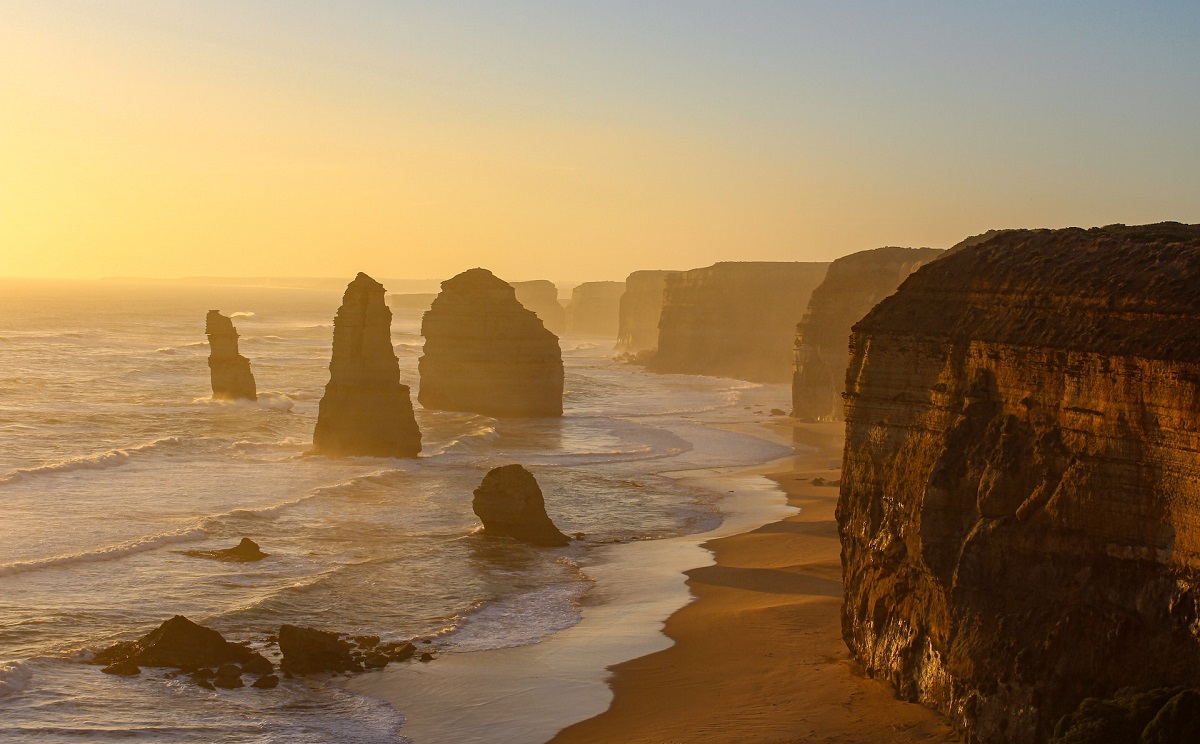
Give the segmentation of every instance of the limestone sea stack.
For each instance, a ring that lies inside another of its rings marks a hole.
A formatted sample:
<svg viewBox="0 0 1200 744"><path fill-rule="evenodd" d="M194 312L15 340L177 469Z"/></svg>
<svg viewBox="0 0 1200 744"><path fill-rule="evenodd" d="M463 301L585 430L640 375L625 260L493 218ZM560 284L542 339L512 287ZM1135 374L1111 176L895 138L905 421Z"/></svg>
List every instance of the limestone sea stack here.
<svg viewBox="0 0 1200 744"><path fill-rule="evenodd" d="M560 337L565 333L566 325L565 311L558 298L558 290L555 284L547 280L533 280L520 282L511 282L510 285L514 288L517 300L526 308L534 312L543 323L547 330Z"/></svg>
<svg viewBox="0 0 1200 744"><path fill-rule="evenodd" d="M852 326L880 301L891 294L912 271L942 254L944 250L928 248L886 247L854 253L838 259L831 263L821 284L813 291L803 318L797 326L795 342L795 367L792 380L793 416L806 421L836 421L842 419L845 375L849 359L848 344Z"/></svg>
<svg viewBox="0 0 1200 744"><path fill-rule="evenodd" d="M653 372L723 376L758 382L786 382L791 380L795 327L804 315L811 293L823 279L829 263L785 262L726 262L667 276L659 328L658 351L648 367Z"/></svg>
<svg viewBox="0 0 1200 744"><path fill-rule="evenodd" d="M492 469L487 473L479 487L475 489L472 507L483 523L485 534L511 537L520 541L541 546L563 546L569 544L569 538L558 530L546 512L543 495L534 476L518 463Z"/></svg>
<svg viewBox="0 0 1200 744"><path fill-rule="evenodd" d="M1059 719L1088 697L1109 698L1122 688L1196 687L1200 682L1200 301L1200 227L1166 223L1137 227L1007 231L945 255L919 269L854 327L848 373L844 470L837 514L844 572L843 634L852 654L872 675L890 680L902 696L944 711L971 742L1044 742Z"/></svg>
<svg viewBox="0 0 1200 744"><path fill-rule="evenodd" d="M210 355L208 360L213 398L229 400L242 399L253 401L257 400L255 380L251 371L249 359L239 354L238 343L239 336L230 318L222 315L218 310L210 310L206 317L206 333L210 347Z"/></svg>
<svg viewBox="0 0 1200 744"><path fill-rule="evenodd" d="M423 319L424 352L419 361L420 380L419 401L427 409L473 412L496 417L561 417L564 372L558 340L534 313L518 303L513 287L483 268L473 268L443 282L442 290Z"/></svg>
<svg viewBox="0 0 1200 744"><path fill-rule="evenodd" d="M662 310L667 278L680 272L657 270L645 270L631 273L626 279L624 292L619 303L617 343L615 351L635 356L656 350L658 346L659 330L659 320Z"/></svg>
<svg viewBox="0 0 1200 744"><path fill-rule="evenodd" d="M333 346L329 380L320 404L313 442L313 453L335 456L416 457L421 450L421 435L413 413L409 388L401 383L398 362L391 343L390 327L392 315L384 300L384 286L360 272L348 286L334 321Z"/></svg>
<svg viewBox="0 0 1200 744"><path fill-rule="evenodd" d="M588 336L599 336L615 340L618 329L620 300L625 290L625 282L607 281L583 282L573 289L570 303L566 309L567 331L569 335Z"/></svg>

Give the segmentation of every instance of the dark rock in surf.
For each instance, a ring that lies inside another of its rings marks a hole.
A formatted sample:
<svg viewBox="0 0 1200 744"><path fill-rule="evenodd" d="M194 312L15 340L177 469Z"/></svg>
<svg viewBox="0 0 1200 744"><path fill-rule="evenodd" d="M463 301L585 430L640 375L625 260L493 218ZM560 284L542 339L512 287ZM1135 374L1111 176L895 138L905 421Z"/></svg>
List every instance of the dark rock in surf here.
<svg viewBox="0 0 1200 744"><path fill-rule="evenodd" d="M248 359L240 354L238 348L238 334L230 318L222 315L216 310L210 310L206 317L206 333L210 346L210 355L208 360L213 399L237 399L256 400L256 385Z"/></svg>
<svg viewBox="0 0 1200 744"><path fill-rule="evenodd" d="M478 488L474 490L473 509L483 522L485 534L511 537L523 542L541 546L564 546L569 544L569 538L557 529L547 514L542 493L533 475L518 463L489 470Z"/></svg>
<svg viewBox="0 0 1200 744"><path fill-rule="evenodd" d="M289 625L284 624L279 630L279 645L283 658L281 664L283 670L292 674L301 675L324 672L361 672L363 667L352 657L352 648L349 643L340 639L337 634L312 628Z"/></svg>
<svg viewBox="0 0 1200 744"><path fill-rule="evenodd" d="M206 558L228 562L252 562L261 560L269 555L261 551L259 545L249 538L243 538L237 546L226 549L206 551L197 550L181 551L186 555L194 557Z"/></svg>
<svg viewBox="0 0 1200 744"><path fill-rule="evenodd" d="M241 678L242 670L236 666L227 664L218 668L213 678L212 682L215 687L226 689L234 689L244 687L244 683Z"/></svg>
<svg viewBox="0 0 1200 744"><path fill-rule="evenodd" d="M360 272L347 288L334 322L333 346L329 381L320 404L313 442L313 453L334 456L415 457L421 450L421 434L414 417L409 388L401 383L398 361L393 349L390 332L392 314L384 301L384 286Z"/></svg>
<svg viewBox="0 0 1200 744"><path fill-rule="evenodd" d="M279 677L273 674L267 674L258 678L251 686L255 688L264 689L272 689L278 686L279 682Z"/></svg>
<svg viewBox="0 0 1200 744"><path fill-rule="evenodd" d="M254 657L240 664L242 671L249 674L262 675L271 674L274 670L274 666L269 660L262 656L256 654Z"/></svg>
<svg viewBox="0 0 1200 744"><path fill-rule="evenodd" d="M105 667L101 670L103 673L120 676L132 676L140 674L141 670L133 661L127 660L115 662Z"/></svg>
<svg viewBox="0 0 1200 744"><path fill-rule="evenodd" d="M254 659L263 657L244 646L226 641L218 631L195 624L183 616L177 615L137 641L118 643L95 655L90 663L101 664L113 664L119 661L129 661L142 666L188 669L225 664L249 662Z"/></svg>

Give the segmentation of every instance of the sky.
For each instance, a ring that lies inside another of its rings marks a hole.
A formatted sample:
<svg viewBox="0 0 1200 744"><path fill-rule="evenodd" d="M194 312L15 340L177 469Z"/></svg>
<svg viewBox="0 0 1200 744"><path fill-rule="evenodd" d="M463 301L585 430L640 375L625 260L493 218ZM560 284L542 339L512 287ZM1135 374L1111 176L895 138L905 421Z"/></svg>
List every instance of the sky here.
<svg viewBox="0 0 1200 744"><path fill-rule="evenodd" d="M481 265L507 279L620 279L637 269L684 269L726 260L822 261L884 245L944 247L991 228L1086 226L1200 220L1200 2L917 1L583 0L464 2L253 0L0 0L0 277L354 276L441 278Z"/></svg>

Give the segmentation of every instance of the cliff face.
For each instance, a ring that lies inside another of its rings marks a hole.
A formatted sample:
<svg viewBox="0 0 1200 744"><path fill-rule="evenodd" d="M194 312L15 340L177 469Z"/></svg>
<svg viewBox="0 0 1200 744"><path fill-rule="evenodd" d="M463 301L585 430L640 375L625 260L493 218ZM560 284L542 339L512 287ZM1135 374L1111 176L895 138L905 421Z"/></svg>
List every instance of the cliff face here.
<svg viewBox="0 0 1200 744"><path fill-rule="evenodd" d="M620 299L625 290L625 282L605 281L582 283L573 289L570 303L566 310L568 333L574 335L602 336L615 339L618 329Z"/></svg>
<svg viewBox="0 0 1200 744"><path fill-rule="evenodd" d="M803 315L812 292L824 277L829 263L771 262L726 262L667 276L663 307L659 322L658 352L648 368L656 372L723 376L759 382L785 382L791 379L795 327Z"/></svg>
<svg viewBox="0 0 1200 744"><path fill-rule="evenodd" d="M253 401L257 399L255 381L247 358L239 354L238 345L239 336L230 318L222 315L216 310L210 310L206 317L206 333L210 346L209 366L213 399L245 399Z"/></svg>
<svg viewBox="0 0 1200 744"><path fill-rule="evenodd" d="M631 354L658 349L659 321L662 310L667 277L681 272L655 270L633 272L628 277L619 304L618 330L616 351Z"/></svg>
<svg viewBox="0 0 1200 744"><path fill-rule="evenodd" d="M521 282L511 282L510 285L514 288L517 300L527 309L533 311L542 322L546 329L557 336L564 335L566 328L566 313L558 298L558 290L555 284L547 280L533 280Z"/></svg>
<svg viewBox="0 0 1200 744"><path fill-rule="evenodd" d="M945 252L941 249L887 247L855 253L838 259L831 264L822 283L813 291L803 318L796 328L792 399L793 415L802 420L815 421L834 421L842 419L845 374L849 360L848 344L852 326L880 301L892 293L911 272Z"/></svg>
<svg viewBox="0 0 1200 744"><path fill-rule="evenodd" d="M1166 225L1005 232L926 264L855 326L847 375L846 444L838 517L844 572L843 634L852 653L871 673L891 680L902 695L944 711L975 742L1043 741L1057 719L1089 696L1108 697L1124 685L1144 688L1200 684L1200 279L1200 226Z"/></svg>
<svg viewBox="0 0 1200 744"><path fill-rule="evenodd" d="M423 319L424 353L419 362L421 381L418 399L426 408L473 412L500 417L561 416L564 373L558 340L533 313L518 302L513 288L484 269L476 268L462 273L442 283L442 290Z"/></svg>
<svg viewBox="0 0 1200 744"><path fill-rule="evenodd" d="M409 388L399 382L400 374L390 335L391 313L384 301L384 286L360 272L348 286L334 321L333 348L330 366L330 380L320 403L318 420L314 433L314 453L334 456L416 457L421 448L421 435L413 413Z"/></svg>

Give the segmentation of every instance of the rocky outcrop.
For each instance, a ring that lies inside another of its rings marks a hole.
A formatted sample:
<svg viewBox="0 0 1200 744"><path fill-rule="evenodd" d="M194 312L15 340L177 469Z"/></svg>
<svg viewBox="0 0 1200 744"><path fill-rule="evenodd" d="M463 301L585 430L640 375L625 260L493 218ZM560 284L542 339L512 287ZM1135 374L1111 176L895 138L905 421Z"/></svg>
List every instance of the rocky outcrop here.
<svg viewBox="0 0 1200 744"><path fill-rule="evenodd" d="M1060 718L1087 697L1108 698L1121 688L1195 687L1200 681L1200 369L1200 226L1166 225L1005 232L926 264L854 327L847 378L846 441L838 517L844 573L843 633L850 650L870 674L891 680L901 695L944 711L972 742L1044 741Z"/></svg>
<svg viewBox="0 0 1200 744"><path fill-rule="evenodd" d="M522 306L536 314L547 330L560 337L566 332L566 313L558 298L558 290L555 284L547 280L533 280L521 282L509 282L515 291L516 297Z"/></svg>
<svg viewBox="0 0 1200 744"><path fill-rule="evenodd" d="M618 331L620 299L625 290L625 282L607 281L593 281L580 284L573 288L570 302L566 309L567 334L578 336L599 336L611 339L615 338Z"/></svg>
<svg viewBox="0 0 1200 744"><path fill-rule="evenodd" d="M795 327L803 316L811 294L824 277L829 264L790 262L727 262L668 276L659 324L658 351L648 368L654 372L708 375L735 378L758 382L788 382L791 378Z"/></svg>
<svg viewBox="0 0 1200 744"><path fill-rule="evenodd" d="M206 317L206 333L210 347L209 361L212 398L229 400L242 399L253 401L257 400L255 380L251 371L249 360L240 354L238 348L238 334L230 318L222 315L218 310L210 310Z"/></svg>
<svg viewBox="0 0 1200 744"><path fill-rule="evenodd" d="M667 277L681 272L658 270L646 270L630 273L625 283L625 290L620 299L616 352L635 355L658 349L659 321L662 310Z"/></svg>
<svg viewBox="0 0 1200 744"><path fill-rule="evenodd" d="M279 648L282 655L281 668L288 673L301 675L324 672L363 672L363 667L353 656L353 648L349 642L341 640L337 634L312 628L286 624L281 626L278 638Z"/></svg>
<svg viewBox="0 0 1200 744"><path fill-rule="evenodd" d="M265 658L244 646L226 641L218 631L193 623L185 617L177 615L137 641L116 644L96 654L91 663L114 666L119 662L130 662L134 665L153 667L170 667L188 670L237 663L260 666L270 671L271 665ZM119 671L111 673L127 673Z"/></svg>
<svg viewBox="0 0 1200 744"><path fill-rule="evenodd" d="M332 360L329 366L330 380L320 403L318 419L314 433L313 453L332 456L416 457L420 451L422 438L414 416L408 387L400 383L398 360L393 350L390 329L392 315L384 301L385 287L360 272L348 286L334 321Z"/></svg>
<svg viewBox="0 0 1200 744"><path fill-rule="evenodd" d="M796 328L792 398L793 416L806 421L836 421L842 419L844 381L849 358L848 347L851 327L880 301L891 294L910 273L943 253L941 249L886 247L856 253L837 259L830 265L823 281L812 293L804 317Z"/></svg>
<svg viewBox="0 0 1200 744"><path fill-rule="evenodd" d="M569 538L557 529L547 514L542 493L533 475L518 463L492 469L487 474L479 487L475 489L472 507L483 523L485 534L511 537L521 541L541 546L563 546L569 544Z"/></svg>
<svg viewBox="0 0 1200 744"><path fill-rule="evenodd" d="M484 269L475 267L442 283L442 291L423 319L424 353L419 362L421 383L418 399L426 409L468 411L496 417L548 417L561 416L564 372L557 336L547 330L537 316L517 301L514 288Z"/></svg>
<svg viewBox="0 0 1200 744"><path fill-rule="evenodd" d="M228 562L253 562L261 560L269 555L261 550L259 545L249 538L242 538L238 545L230 548L214 550L195 550L181 551L185 555Z"/></svg>

